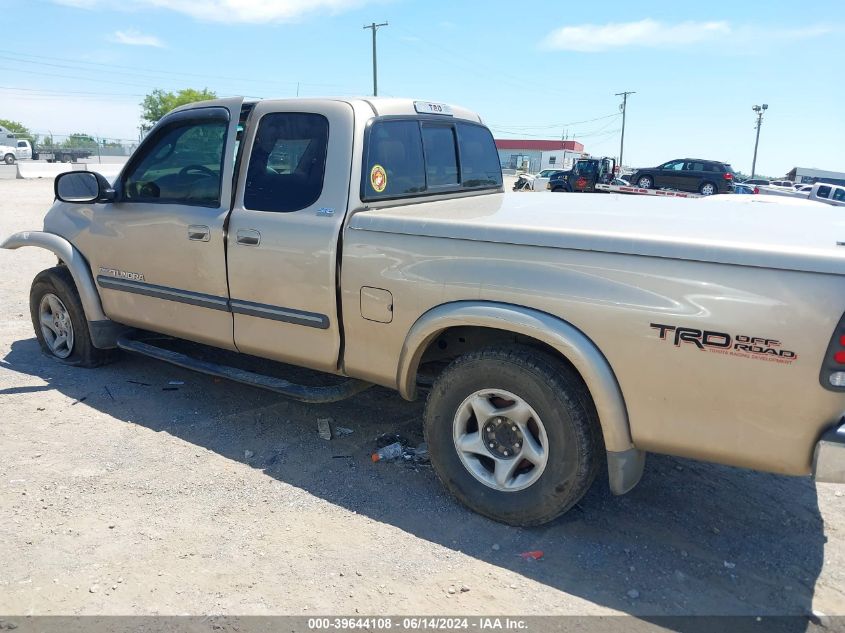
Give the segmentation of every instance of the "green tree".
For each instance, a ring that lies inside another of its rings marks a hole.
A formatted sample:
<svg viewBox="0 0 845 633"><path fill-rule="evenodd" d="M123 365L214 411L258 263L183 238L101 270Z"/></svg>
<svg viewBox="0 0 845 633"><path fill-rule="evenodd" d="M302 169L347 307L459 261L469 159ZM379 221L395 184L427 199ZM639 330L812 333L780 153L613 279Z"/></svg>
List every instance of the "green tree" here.
<svg viewBox="0 0 845 633"><path fill-rule="evenodd" d="M141 116L143 129L148 130L170 111L180 106L200 101L208 100L217 98L216 93L206 88L200 90L189 88L174 92L167 92L160 89L156 89L145 97L141 103L142 112Z"/></svg>
<svg viewBox="0 0 845 633"><path fill-rule="evenodd" d="M75 133L68 136L68 138L62 143L62 147L67 148L94 148L98 145L95 139L88 134L82 133Z"/></svg>

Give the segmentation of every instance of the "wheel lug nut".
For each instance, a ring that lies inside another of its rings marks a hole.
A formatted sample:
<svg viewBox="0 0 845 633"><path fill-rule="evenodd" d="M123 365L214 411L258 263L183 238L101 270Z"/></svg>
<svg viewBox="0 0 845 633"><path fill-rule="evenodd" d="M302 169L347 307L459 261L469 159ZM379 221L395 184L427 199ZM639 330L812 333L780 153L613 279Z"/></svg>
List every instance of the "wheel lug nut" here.
<svg viewBox="0 0 845 633"><path fill-rule="evenodd" d="M504 450L504 453L503 451L504 456L509 456L509 452L508 450Z"/></svg>
<svg viewBox="0 0 845 633"><path fill-rule="evenodd" d="M494 448L495 447L495 443L491 442L490 441L489 446L490 448Z"/></svg>

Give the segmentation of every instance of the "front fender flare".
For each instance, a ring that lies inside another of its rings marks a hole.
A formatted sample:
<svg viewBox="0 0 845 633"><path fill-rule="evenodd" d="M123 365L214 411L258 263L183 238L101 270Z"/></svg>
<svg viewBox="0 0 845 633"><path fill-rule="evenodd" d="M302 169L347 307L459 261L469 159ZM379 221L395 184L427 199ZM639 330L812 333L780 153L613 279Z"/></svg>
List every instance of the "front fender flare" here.
<svg viewBox="0 0 845 633"><path fill-rule="evenodd" d="M0 244L0 248L13 250L26 246L33 246L43 248L52 252L67 266L73 278L85 312L88 322L107 321L108 318L103 311L101 302L88 263L79 251L66 239L58 235L40 231L26 231L14 234L7 238Z"/></svg>
<svg viewBox="0 0 845 633"><path fill-rule="evenodd" d="M438 334L449 327L466 326L488 327L520 334L542 342L556 350L570 362L583 378L595 404L608 454L608 467L611 491L615 494L623 494L635 486L643 472L645 454L634 446L623 394L610 364L592 340L571 324L557 317L531 308L496 302L474 301L460 301L435 307L421 316L411 328L404 343L399 362L397 381L400 394L408 400L416 396L416 376L422 355Z"/></svg>

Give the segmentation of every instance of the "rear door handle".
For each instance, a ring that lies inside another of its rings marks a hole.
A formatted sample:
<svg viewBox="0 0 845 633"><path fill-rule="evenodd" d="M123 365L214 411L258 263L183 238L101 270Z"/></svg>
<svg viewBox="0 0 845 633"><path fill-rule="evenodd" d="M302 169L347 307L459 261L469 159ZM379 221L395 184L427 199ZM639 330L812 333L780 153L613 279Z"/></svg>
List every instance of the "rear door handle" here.
<svg viewBox="0 0 845 633"><path fill-rule="evenodd" d="M251 229L239 229L237 232L237 243L244 245L255 246L259 245L261 236L259 231Z"/></svg>
<svg viewBox="0 0 845 633"><path fill-rule="evenodd" d="M190 225L188 228L188 239L194 241L201 241L208 242L210 239L210 227L203 225Z"/></svg>

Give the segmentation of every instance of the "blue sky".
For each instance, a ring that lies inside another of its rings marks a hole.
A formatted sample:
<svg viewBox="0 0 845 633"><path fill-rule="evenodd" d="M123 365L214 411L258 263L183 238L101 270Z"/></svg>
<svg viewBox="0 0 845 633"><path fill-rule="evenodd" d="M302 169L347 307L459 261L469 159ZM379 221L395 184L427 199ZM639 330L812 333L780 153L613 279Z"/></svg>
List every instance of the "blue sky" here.
<svg viewBox="0 0 845 633"><path fill-rule="evenodd" d="M361 28L366 22L390 22L379 31L379 93L461 104L479 112L498 137L577 138L595 155L619 154L619 92L630 89L624 163L638 167L686 156L726 160L738 170L750 172L754 141L754 104L768 103L761 136L757 173L780 176L795 165L845 171L845 79L845 3L838 0L742 2L529 2L413 0L0 0L4 36L0 44L0 118L18 119L36 131L58 134L81 131L104 137L137 138L140 99L154 88L208 87L223 95L239 94L260 97L372 94L370 32Z"/></svg>

